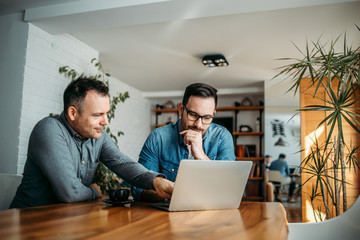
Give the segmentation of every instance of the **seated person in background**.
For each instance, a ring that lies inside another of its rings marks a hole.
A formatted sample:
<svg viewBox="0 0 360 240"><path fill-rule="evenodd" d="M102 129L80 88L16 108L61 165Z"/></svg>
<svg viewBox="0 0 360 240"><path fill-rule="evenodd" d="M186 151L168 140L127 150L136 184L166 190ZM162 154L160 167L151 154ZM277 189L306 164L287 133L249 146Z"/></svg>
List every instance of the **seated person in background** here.
<svg viewBox="0 0 360 240"><path fill-rule="evenodd" d="M286 159L286 155L284 154L280 154L278 159L272 162L269 168L269 170L273 170L280 171L281 174L284 178L284 183L286 184L290 184L289 189L289 201L291 200L295 187L295 185L296 183L292 181L291 177L289 175L290 171L289 170L288 164L285 159Z"/></svg>
<svg viewBox="0 0 360 240"><path fill-rule="evenodd" d="M11 204L10 208L20 208L45 205L63 202L75 202L94 199L101 197L101 191L98 185L91 183L100 160L112 171L129 183L147 189L151 189L163 198L171 198L173 183L165 179L163 175L146 169L140 164L121 153L118 147L103 128L108 124L107 114L110 108L108 88L103 82L92 79L87 79L81 77L68 85L64 93L64 112L59 116L45 118L38 122L32 132L29 140L28 153L22 181Z"/></svg>
<svg viewBox="0 0 360 240"><path fill-rule="evenodd" d="M180 161L184 159L211 160L235 160L233 140L231 133L225 128L212 122L216 112L217 98L217 90L209 85L202 83L195 83L188 86L185 91L182 102L183 103L179 103L179 115L181 118L177 122L158 128L154 129L145 142L139 157L139 162L150 170L162 173L171 181L175 181ZM163 201L163 197L159 195L153 190L145 190L132 186L132 194L136 200L149 201Z"/></svg>
<svg viewBox="0 0 360 240"><path fill-rule="evenodd" d="M265 159L264 157L265 163L265 167L267 171L269 168L270 168L272 156L270 155L265 155Z"/></svg>

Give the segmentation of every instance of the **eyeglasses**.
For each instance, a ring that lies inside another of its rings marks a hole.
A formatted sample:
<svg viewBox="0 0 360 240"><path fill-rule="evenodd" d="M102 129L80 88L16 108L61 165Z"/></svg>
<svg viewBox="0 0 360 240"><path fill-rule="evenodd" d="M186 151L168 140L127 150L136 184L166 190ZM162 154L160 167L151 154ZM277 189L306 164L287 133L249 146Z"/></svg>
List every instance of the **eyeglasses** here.
<svg viewBox="0 0 360 240"><path fill-rule="evenodd" d="M202 123L208 125L209 123L210 125L213 120L214 116L210 115L207 115L201 116L195 112L189 111L186 107L184 104L184 109L186 110L187 114L187 119L190 121L196 122L200 117L202 122Z"/></svg>

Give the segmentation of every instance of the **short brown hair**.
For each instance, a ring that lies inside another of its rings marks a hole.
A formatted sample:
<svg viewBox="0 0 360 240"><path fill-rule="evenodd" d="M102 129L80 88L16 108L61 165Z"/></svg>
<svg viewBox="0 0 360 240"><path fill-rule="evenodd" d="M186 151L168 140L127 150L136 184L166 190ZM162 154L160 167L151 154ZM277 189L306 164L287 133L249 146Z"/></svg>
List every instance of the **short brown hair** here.
<svg viewBox="0 0 360 240"><path fill-rule="evenodd" d="M85 98L88 91L93 90L100 94L104 96L109 94L109 89L104 82L91 78L80 76L79 78L70 82L70 83L65 90L63 96L64 106L64 110L65 114L67 110L70 106L74 106L81 114L82 110L82 104Z"/></svg>
<svg viewBox="0 0 360 240"><path fill-rule="evenodd" d="M213 97L215 102L215 108L217 105L217 89L216 89L209 85L204 83L194 83L190 85L185 89L185 90L182 102L185 107L188 101L191 96L209 97Z"/></svg>

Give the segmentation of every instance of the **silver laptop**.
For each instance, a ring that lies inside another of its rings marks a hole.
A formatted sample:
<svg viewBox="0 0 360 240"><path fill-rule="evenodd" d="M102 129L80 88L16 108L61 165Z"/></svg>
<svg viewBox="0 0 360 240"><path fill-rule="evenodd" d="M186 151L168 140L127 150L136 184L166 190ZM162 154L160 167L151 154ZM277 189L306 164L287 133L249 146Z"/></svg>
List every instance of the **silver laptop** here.
<svg viewBox="0 0 360 240"><path fill-rule="evenodd" d="M244 191L250 172L252 164L250 161L224 161L192 160L184 159L180 163L171 200L167 203L153 203L150 205L168 211L183 211L204 210L227 209L235 209L239 207Z"/></svg>

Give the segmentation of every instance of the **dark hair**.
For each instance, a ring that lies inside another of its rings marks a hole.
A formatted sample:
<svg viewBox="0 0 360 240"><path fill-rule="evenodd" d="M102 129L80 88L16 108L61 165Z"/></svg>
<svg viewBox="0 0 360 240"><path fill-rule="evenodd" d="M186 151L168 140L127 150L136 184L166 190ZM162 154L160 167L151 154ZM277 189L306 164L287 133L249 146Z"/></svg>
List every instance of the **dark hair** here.
<svg viewBox="0 0 360 240"><path fill-rule="evenodd" d="M286 155L281 153L279 156L279 158L286 158Z"/></svg>
<svg viewBox="0 0 360 240"><path fill-rule="evenodd" d="M217 105L217 89L216 89L211 86L204 83L194 83L190 85L185 89L185 90L182 102L185 107L188 102L189 98L192 96L209 97L213 97L215 101L215 108Z"/></svg>
<svg viewBox="0 0 360 240"><path fill-rule="evenodd" d="M70 83L65 90L63 95L64 107L64 111L66 115L67 110L70 106L74 106L81 114L82 111L82 104L85 98L88 91L93 90L103 96L108 95L109 91L108 87L106 86L104 82L94 79L81 76L79 78L70 82Z"/></svg>
<svg viewBox="0 0 360 240"><path fill-rule="evenodd" d="M271 157L271 155L265 155L265 158L267 158Z"/></svg>

